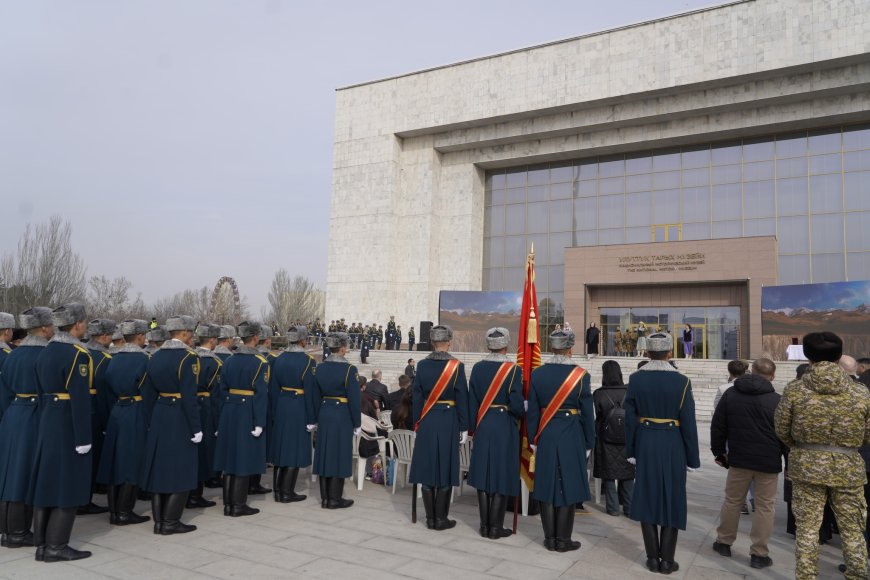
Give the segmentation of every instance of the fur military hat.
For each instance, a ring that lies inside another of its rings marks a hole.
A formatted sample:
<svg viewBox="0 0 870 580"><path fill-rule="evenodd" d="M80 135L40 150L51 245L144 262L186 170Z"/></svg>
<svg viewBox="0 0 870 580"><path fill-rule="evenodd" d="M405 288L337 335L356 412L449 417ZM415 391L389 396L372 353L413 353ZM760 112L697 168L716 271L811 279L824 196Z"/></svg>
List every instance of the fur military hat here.
<svg viewBox="0 0 870 580"><path fill-rule="evenodd" d="M551 350L566 350L572 348L575 343L575 335L572 331L558 330L551 333L549 337L550 346Z"/></svg>
<svg viewBox="0 0 870 580"><path fill-rule="evenodd" d="M131 336L141 334L149 334L149 325L145 320L137 319L129 319L121 322L119 326L119 330L122 336Z"/></svg>
<svg viewBox="0 0 870 580"><path fill-rule="evenodd" d="M79 303L70 303L57 308L52 311L52 316L55 326L60 327L66 327L86 320L86 311L84 306Z"/></svg>
<svg viewBox="0 0 870 580"><path fill-rule="evenodd" d="M112 339L113 341L122 340L123 338L123 334L120 330L119 326L114 333L113 332Z"/></svg>
<svg viewBox="0 0 870 580"><path fill-rule="evenodd" d="M341 332L334 332L328 334L326 338L326 344L327 348L339 348L349 345L349 335L345 333Z"/></svg>
<svg viewBox="0 0 870 580"><path fill-rule="evenodd" d="M494 351L503 349L508 347L510 337L508 329L501 327L497 327L487 330L486 337L487 348Z"/></svg>
<svg viewBox="0 0 870 580"><path fill-rule="evenodd" d="M54 321L51 308L45 307L34 307L24 311L19 316L19 324L22 329L28 330L45 326L50 326L54 325Z"/></svg>
<svg viewBox="0 0 870 580"><path fill-rule="evenodd" d="M165 325L166 330L170 332L187 330L194 331L196 327L196 322L192 316L186 315L173 315L168 318Z"/></svg>
<svg viewBox="0 0 870 580"><path fill-rule="evenodd" d="M236 335L236 328L231 325L222 325L220 328L220 333L218 338L222 340L225 339L233 339Z"/></svg>
<svg viewBox="0 0 870 580"><path fill-rule="evenodd" d="M291 326L287 332L287 338L290 343L297 343L304 340L308 340L308 332L306 326Z"/></svg>
<svg viewBox="0 0 870 580"><path fill-rule="evenodd" d="M647 339L647 343L646 350L650 352L667 352L673 350L673 338L669 333L663 332L657 332L650 335Z"/></svg>
<svg viewBox="0 0 870 580"><path fill-rule="evenodd" d="M264 340L270 338L272 338L274 334L272 328L266 324L261 325L259 334L260 340Z"/></svg>
<svg viewBox="0 0 870 580"><path fill-rule="evenodd" d="M261 333L261 323L254 321L242 321L238 327L238 336L243 339L247 339L253 337L259 337Z"/></svg>
<svg viewBox="0 0 870 580"><path fill-rule="evenodd" d="M168 340L169 336L168 332L164 326L159 326L152 329L146 334L146 339L150 342L164 342Z"/></svg>
<svg viewBox="0 0 870 580"><path fill-rule="evenodd" d="M0 329L15 329L15 319L14 315L4 312L0 312Z"/></svg>
<svg viewBox="0 0 870 580"><path fill-rule="evenodd" d="M195 335L200 338L219 338L221 331L221 327L214 324L207 324L201 324L197 326L195 331Z"/></svg>
<svg viewBox="0 0 870 580"><path fill-rule="evenodd" d="M451 341L453 337L453 333L452 329L448 326L444 325L439 325L431 328L430 333L430 342L447 342Z"/></svg>
<svg viewBox="0 0 870 580"><path fill-rule="evenodd" d="M114 321L106 319L96 319L89 322L88 325L87 332L90 337L106 335L113 335L118 326Z"/></svg>

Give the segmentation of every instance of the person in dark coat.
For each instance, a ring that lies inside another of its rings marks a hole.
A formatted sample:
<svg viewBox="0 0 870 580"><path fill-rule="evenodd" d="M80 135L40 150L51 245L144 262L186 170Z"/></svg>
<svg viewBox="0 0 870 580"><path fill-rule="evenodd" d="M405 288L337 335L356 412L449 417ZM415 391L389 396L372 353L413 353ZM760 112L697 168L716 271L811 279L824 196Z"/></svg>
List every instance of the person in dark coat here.
<svg viewBox="0 0 870 580"><path fill-rule="evenodd" d="M774 380L776 365L768 358L759 358L754 361L751 374L737 378L733 386L724 393L714 413L711 425L711 450L718 464L728 471L717 536L712 548L719 554L727 557L731 557L731 546L736 538L740 514L750 483L755 485L755 510L750 536L752 543L750 550L752 568L762 568L772 565L767 544L772 531L778 479L787 450L775 433L774 414L780 398L770 381Z"/></svg>
<svg viewBox="0 0 870 580"><path fill-rule="evenodd" d="M85 345L91 354L94 366L93 387L91 391L93 449L92 475L92 495L88 503L78 509L78 515L94 515L108 512L109 508L96 505L92 499L97 484L96 477L104 441L104 434L113 401L105 377L107 369L112 358L110 351L113 336L118 326L113 320L95 319L88 323L87 335L89 339Z"/></svg>
<svg viewBox="0 0 870 580"><path fill-rule="evenodd" d="M28 332L18 347L7 356L0 372L0 459L0 546L15 548L35 545L31 530L34 509L25 502L32 483L32 463L39 431L40 405L38 392L37 361L54 332L51 308L36 307L27 310L19 316L20 326ZM9 324L8 319L0 323Z"/></svg>
<svg viewBox="0 0 870 580"><path fill-rule="evenodd" d="M433 351L419 363L416 376L412 386L412 420L416 434L416 439L409 478L412 483L421 484L423 501L426 513L426 524L428 529L443 530L455 527L456 521L448 519L452 487L459 485L459 446L465 444L468 434L468 389L464 365L447 352L452 342L453 333L449 326L439 325L432 328L430 335ZM440 393L434 391L440 382L444 387Z"/></svg>
<svg viewBox="0 0 870 580"><path fill-rule="evenodd" d="M472 367L469 385L469 426L474 438L474 445L467 482L477 490L480 519L479 533L483 537L497 539L510 536L512 531L503 527L508 497L516 497L519 492L519 421L525 412L522 388L522 371L507 356L507 350L510 340L509 330L500 327L490 329L486 334L486 341L490 354Z"/></svg>
<svg viewBox="0 0 870 580"><path fill-rule="evenodd" d="M367 359L370 354L370 348L369 339L366 334L362 334L360 342L360 358L361 364L367 364ZM328 356L326 347L324 345L324 361Z"/></svg>
<svg viewBox="0 0 870 580"><path fill-rule="evenodd" d="M154 534L169 535L196 531L196 526L180 522L189 491L197 488L198 456L197 446L203 439L197 396L199 361L195 351L191 348L196 322L191 316L179 315L168 318L165 327L171 337L152 355L147 368L147 379L142 388L143 404L150 422L143 457L143 471L140 481L141 488L152 493L152 513L154 520Z"/></svg>
<svg viewBox="0 0 870 580"><path fill-rule="evenodd" d="M215 455L215 470L224 472L224 515L234 517L258 514L260 510L247 505L250 476L263 474L266 469L266 439L263 434L266 425L269 400L268 387L271 369L268 360L257 348L262 328L258 322L246 321L239 324L238 334L244 343L222 368L221 395L222 402Z"/></svg>
<svg viewBox="0 0 870 580"><path fill-rule="evenodd" d="M413 326L408 330L408 351L413 351L416 340L415 333Z"/></svg>
<svg viewBox="0 0 870 580"><path fill-rule="evenodd" d="M235 327L231 325L222 325L220 328L220 332L216 346L213 352L224 363L233 355L232 347L236 333Z"/></svg>
<svg viewBox="0 0 870 580"><path fill-rule="evenodd" d="M105 440L97 474L97 482L107 486L110 517L110 524L120 526L148 522L150 517L136 514L134 510L141 473L142 459L147 431L146 419L140 390L146 379L149 357L144 349L148 323L144 320L129 319L119 325L126 344L115 353L106 370L106 385L114 402L107 424Z"/></svg>
<svg viewBox="0 0 870 580"><path fill-rule="evenodd" d="M413 358L409 358L406 366L404 370L404 375L408 377L412 382L414 379L416 374L415 363Z"/></svg>
<svg viewBox="0 0 870 580"><path fill-rule="evenodd" d="M585 335L586 353L588 355L595 355L599 354L600 331L597 327L595 322L592 322L587 330Z"/></svg>
<svg viewBox="0 0 870 580"><path fill-rule="evenodd" d="M268 362L270 370L278 356L272 352L272 339L274 335L272 328L264 324L261 327L259 342L257 347L260 353ZM261 484L262 477L262 473L253 474L248 477L249 486L248 491L248 495L258 495L272 493L273 489L267 488ZM271 444L271 439L273 432L273 420L271 407L267 405L266 425L264 429L265 433L266 451ZM276 478L277 474L273 469L273 480Z"/></svg>
<svg viewBox="0 0 870 580"><path fill-rule="evenodd" d="M333 331L326 338L325 343L331 355L316 368L312 398L313 422L306 427L311 431L317 430L317 440L314 453L313 472L319 476L321 507L327 509L342 509L352 506L354 501L342 498L345 479L352 475L352 461L354 437L359 435L361 424L361 396L357 368L345 359L349 344L348 334Z"/></svg>
<svg viewBox="0 0 870 580"><path fill-rule="evenodd" d="M631 519L640 522L647 556L646 564L650 571L669 574L680 569L674 560L679 528L685 530L687 517L686 480L687 468L694 470L700 467L695 407L690 380L679 372L668 362L673 355L673 338L668 333L654 333L647 339L647 351L651 361L630 376L625 402L626 452L630 462L637 465Z"/></svg>
<svg viewBox="0 0 870 580"><path fill-rule="evenodd" d="M275 501L282 503L303 501L307 496L295 493L299 470L311 465L311 435L306 426L313 423L313 403L316 362L305 352L308 342L308 332L306 326L293 326L287 330L288 348L280 354L273 365L269 389L274 427L268 455L276 474L273 488Z"/></svg>
<svg viewBox="0 0 870 580"><path fill-rule="evenodd" d="M6 359L13 349L9 344L14 335L15 329L15 318L11 313L0 312L0 372ZM0 419L2 419L2 410L0 410Z"/></svg>
<svg viewBox="0 0 870 580"><path fill-rule="evenodd" d="M607 513L612 516L619 516L621 504L623 513L630 516L634 486L635 467L626 460L625 445L624 412L622 416L622 431L617 427L619 410L624 410L624 400L627 388L623 383L623 376L619 363L613 360L608 360L602 364L602 386L593 393L596 421L596 442L594 454L593 473L594 477L602 480L602 491L605 495Z"/></svg>
<svg viewBox="0 0 870 580"><path fill-rule="evenodd" d="M389 392L388 388L381 381L382 377L382 373L378 368L372 371L372 378L365 386L365 392L373 401L377 405L379 410L389 410L389 406L387 404L387 400Z"/></svg>
<svg viewBox="0 0 870 580"><path fill-rule="evenodd" d="M92 387L93 365L90 353L81 341L87 330L85 307L71 302L52 311L53 322L57 330L39 355L36 365L41 411L28 503L34 507L34 543L37 547L35 560L49 562L78 560L89 557L91 552L76 550L68 546L78 507L86 504L91 496L92 462L92 432L90 392Z"/></svg>
<svg viewBox="0 0 870 580"><path fill-rule="evenodd" d="M541 518L545 536L545 546L548 550L563 552L580 549L580 542L571 540L575 511L574 506L591 498L587 474L587 459L595 444L594 410L589 373L575 364L571 357L575 339L574 332L558 330L549 335L550 346L554 356L545 364L532 371L526 420L529 441L533 442L535 469L533 497L541 503Z"/></svg>
<svg viewBox="0 0 870 580"><path fill-rule="evenodd" d="M197 399L203 436L202 442L197 446L198 456L198 486L188 496L186 508L191 509L214 507L216 503L203 497L205 482L215 479L216 474L214 467L218 410L217 402L220 397L221 368L224 362L214 353L221 330L221 326L206 323L198 325L195 331L200 343L196 350L200 363L197 391Z"/></svg>
<svg viewBox="0 0 870 580"><path fill-rule="evenodd" d="M394 412L401 404L401 402L404 397L406 392L408 392L412 382L408 376L404 375L400 375L398 378L398 384L399 388L395 391L389 393L386 398L386 408Z"/></svg>

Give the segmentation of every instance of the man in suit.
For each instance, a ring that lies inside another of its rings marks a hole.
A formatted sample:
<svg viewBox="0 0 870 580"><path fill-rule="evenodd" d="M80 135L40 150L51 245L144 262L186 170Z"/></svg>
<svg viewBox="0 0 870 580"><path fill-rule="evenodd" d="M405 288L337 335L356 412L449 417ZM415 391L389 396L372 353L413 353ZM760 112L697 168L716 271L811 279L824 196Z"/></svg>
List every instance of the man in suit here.
<svg viewBox="0 0 870 580"><path fill-rule="evenodd" d="M381 370L375 369L372 373L372 379L365 385L365 392L371 399L377 403L380 409L385 410L391 408L386 405L387 397L389 392L387 387L381 382L382 374Z"/></svg>

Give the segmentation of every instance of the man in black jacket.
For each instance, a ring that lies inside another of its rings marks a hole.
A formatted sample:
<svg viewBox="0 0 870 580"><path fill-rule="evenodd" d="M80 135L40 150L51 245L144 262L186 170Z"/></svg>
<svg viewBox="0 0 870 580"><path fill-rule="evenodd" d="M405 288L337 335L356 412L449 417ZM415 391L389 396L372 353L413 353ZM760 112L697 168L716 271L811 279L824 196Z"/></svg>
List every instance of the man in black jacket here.
<svg viewBox="0 0 870 580"><path fill-rule="evenodd" d="M768 550L768 541L772 531L778 476L782 469L782 459L786 451L775 432L774 415L781 396L775 392L771 382L775 376L776 365L770 360L762 357L752 364L752 374L739 377L723 395L713 417L711 427L711 449L719 465L729 470L716 540L713 545L714 550L722 556L731 557L730 548L736 538L739 517L750 483L755 482L755 509L750 536L752 542L750 550L752 568L762 568L772 565Z"/></svg>
<svg viewBox="0 0 870 580"><path fill-rule="evenodd" d="M390 408L385 404L389 390L381 381L382 373L379 369L375 369L372 373L372 379L366 385L364 391L378 406L382 410L387 410Z"/></svg>

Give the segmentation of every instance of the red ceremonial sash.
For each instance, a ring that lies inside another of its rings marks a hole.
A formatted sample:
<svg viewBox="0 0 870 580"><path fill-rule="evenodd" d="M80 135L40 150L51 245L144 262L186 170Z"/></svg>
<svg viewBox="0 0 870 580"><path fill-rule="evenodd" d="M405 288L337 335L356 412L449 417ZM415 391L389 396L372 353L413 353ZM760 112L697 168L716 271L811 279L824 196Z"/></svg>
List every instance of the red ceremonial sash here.
<svg viewBox="0 0 870 580"><path fill-rule="evenodd" d="M578 366L571 371L543 412L538 430L533 443L536 445L542 433L547 425L565 401L576 385L582 378L586 371L582 368Z"/></svg>
<svg viewBox="0 0 870 580"><path fill-rule="evenodd" d="M449 359L445 367L427 399L419 419L415 425L414 430L417 431L421 422L438 401L445 390L453 375L456 371L459 365L459 361L455 359Z"/></svg>
<svg viewBox="0 0 870 580"><path fill-rule="evenodd" d="M491 383L483 399L479 410L475 429L478 427L495 399L501 386L509 373L514 366L512 362L504 362L500 366Z"/></svg>

